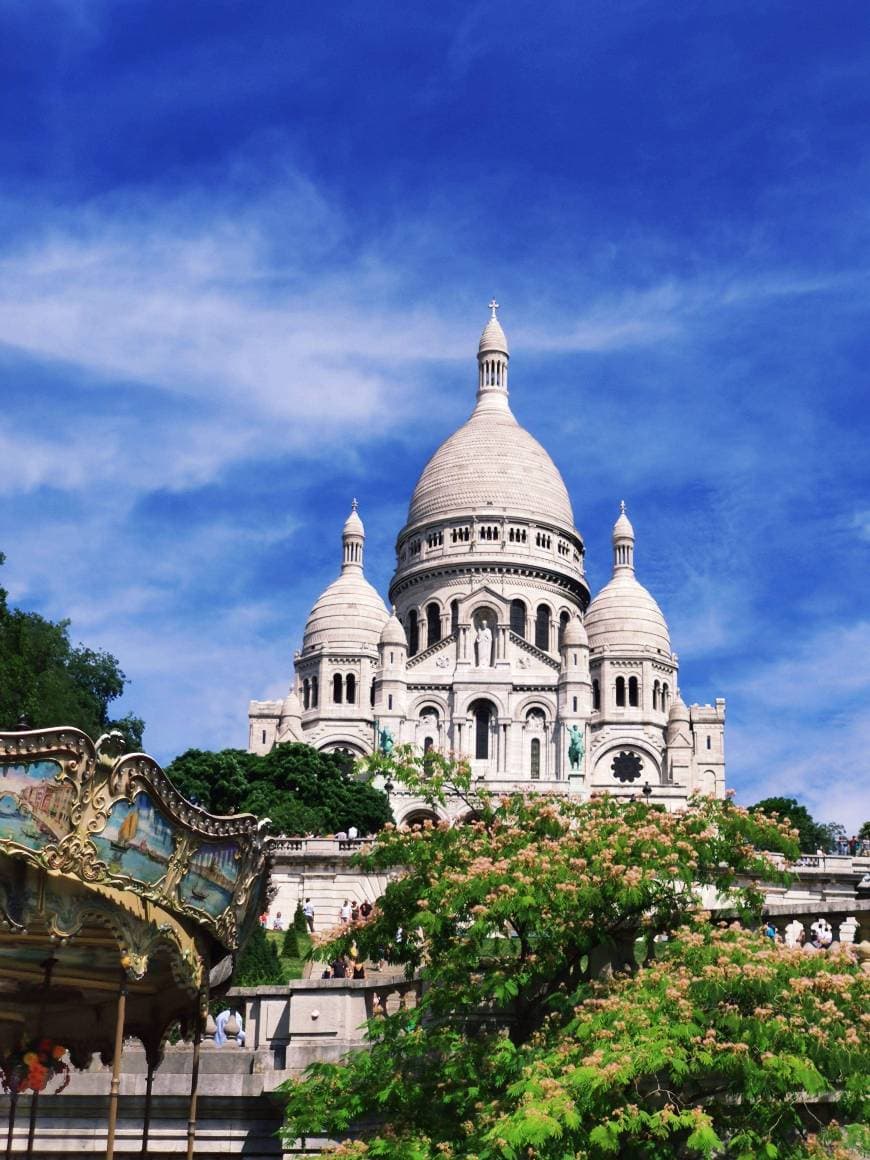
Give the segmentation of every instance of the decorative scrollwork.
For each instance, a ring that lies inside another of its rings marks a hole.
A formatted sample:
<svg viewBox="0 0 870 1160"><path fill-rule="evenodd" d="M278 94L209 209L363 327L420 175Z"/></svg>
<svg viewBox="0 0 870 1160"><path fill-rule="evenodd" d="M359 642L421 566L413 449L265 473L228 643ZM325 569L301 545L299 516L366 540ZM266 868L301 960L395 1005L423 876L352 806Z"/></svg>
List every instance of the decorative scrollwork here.
<svg viewBox="0 0 870 1160"><path fill-rule="evenodd" d="M91 840L76 833L66 835L59 843L45 846L41 853L41 860L47 869L76 875L86 882L99 882L105 880L109 871L106 863L99 859L98 853Z"/></svg>

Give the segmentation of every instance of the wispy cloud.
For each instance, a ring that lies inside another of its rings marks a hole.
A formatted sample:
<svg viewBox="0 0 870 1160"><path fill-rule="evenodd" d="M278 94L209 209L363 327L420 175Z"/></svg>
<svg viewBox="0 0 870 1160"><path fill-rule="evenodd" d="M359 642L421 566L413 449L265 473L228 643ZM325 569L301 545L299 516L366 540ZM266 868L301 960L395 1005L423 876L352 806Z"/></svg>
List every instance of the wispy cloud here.
<svg viewBox="0 0 870 1160"><path fill-rule="evenodd" d="M870 621L860 621L854 624L825 628L804 637L797 635L797 645L771 661L747 664L746 674L731 685L738 706L729 723L730 739L728 759L746 801L777 793L802 798L818 818L842 822L851 831L870 818L870 778L866 761L870 739Z"/></svg>

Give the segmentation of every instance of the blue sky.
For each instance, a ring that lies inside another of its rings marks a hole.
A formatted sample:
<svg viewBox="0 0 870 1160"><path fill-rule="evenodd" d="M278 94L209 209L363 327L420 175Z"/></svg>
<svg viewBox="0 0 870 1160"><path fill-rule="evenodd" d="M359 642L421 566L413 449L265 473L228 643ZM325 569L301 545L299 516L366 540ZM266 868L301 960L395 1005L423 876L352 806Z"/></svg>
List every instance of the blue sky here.
<svg viewBox="0 0 870 1160"><path fill-rule="evenodd" d="M728 698L728 780L747 803L769 793L798 794L817 816L854 828L870 815L870 614L866 611L870 541L867 368L870 364L870 12L865 1L837 5L658 1L354 4L136 0L0 0L0 222L0 548L8 557L1 578L19 605L73 621L73 637L115 652L133 682L123 704L147 718L146 746L162 761L189 746L245 745L247 699L284 694L307 610L337 569L339 529L354 494L368 526L368 575L385 594L411 487L429 454L466 416L474 400L476 342L494 292L511 344L514 413L550 450L567 481L596 589L609 577L611 525L624 496L636 529L638 572L668 616L687 702Z"/></svg>

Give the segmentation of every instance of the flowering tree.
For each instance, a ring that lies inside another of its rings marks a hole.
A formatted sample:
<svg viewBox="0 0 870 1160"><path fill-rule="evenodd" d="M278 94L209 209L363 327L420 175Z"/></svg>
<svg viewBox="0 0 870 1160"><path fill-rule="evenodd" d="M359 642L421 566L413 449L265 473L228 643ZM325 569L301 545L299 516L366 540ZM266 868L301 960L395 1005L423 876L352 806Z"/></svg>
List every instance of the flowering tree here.
<svg viewBox="0 0 870 1160"><path fill-rule="evenodd" d="M369 1048L339 1065L316 1065L303 1080L287 1085L287 1139L323 1134L344 1140L338 1154L412 1160L444 1156L480 1160L565 1157L808 1156L814 1147L810 1102L835 1094L841 1116L858 1119L868 1068L866 978L846 959L788 951L755 934L712 927L699 905L699 889L710 888L744 914L761 904L749 881L778 877L760 849L797 854L795 838L776 823L721 801L698 799L680 814L605 797L584 803L518 794L496 800L473 791L468 771L429 753L423 764L405 751L380 760L383 772L437 803L452 793L464 796L472 815L466 825L386 830L359 861L364 870L405 872L389 886L370 920L338 936L327 950L339 954L355 940L362 956L387 958L421 974L425 985L418 1007L371 1021Z"/></svg>

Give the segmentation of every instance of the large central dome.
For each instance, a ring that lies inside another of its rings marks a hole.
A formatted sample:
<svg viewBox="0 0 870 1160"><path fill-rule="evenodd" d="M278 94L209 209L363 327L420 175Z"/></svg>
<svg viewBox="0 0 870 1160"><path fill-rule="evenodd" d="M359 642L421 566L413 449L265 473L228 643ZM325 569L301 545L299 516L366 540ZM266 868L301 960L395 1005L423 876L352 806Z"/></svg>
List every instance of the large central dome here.
<svg viewBox="0 0 870 1160"><path fill-rule="evenodd" d="M519 424L510 409L507 390L508 356L507 340L494 312L481 337L478 356L480 372L476 407L468 420L438 448L423 470L412 495L408 517L408 526L468 513L504 512L568 529L574 529L572 506L562 477L546 450Z"/></svg>
<svg viewBox="0 0 870 1160"><path fill-rule="evenodd" d="M499 411L483 406L481 401L466 423L441 445L426 465L415 487L409 507L408 524L413 525L470 511L482 514L489 508L572 529L574 525L571 503L561 475L547 452L517 421L507 406Z"/></svg>

